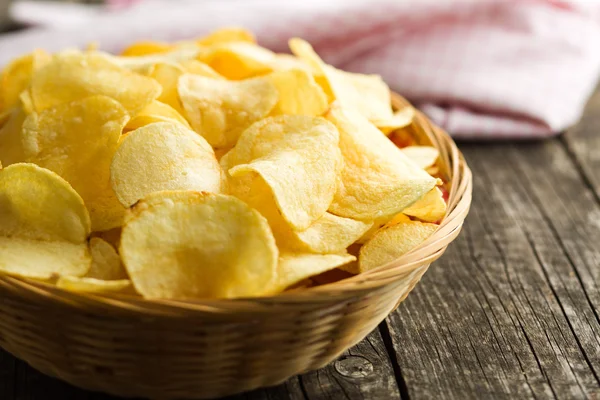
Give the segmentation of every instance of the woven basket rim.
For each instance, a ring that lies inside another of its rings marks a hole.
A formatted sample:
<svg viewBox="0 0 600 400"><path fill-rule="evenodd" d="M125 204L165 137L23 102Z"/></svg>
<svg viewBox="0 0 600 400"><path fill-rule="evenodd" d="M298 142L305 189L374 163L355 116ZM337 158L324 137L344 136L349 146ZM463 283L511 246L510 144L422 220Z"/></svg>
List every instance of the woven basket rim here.
<svg viewBox="0 0 600 400"><path fill-rule="evenodd" d="M33 301L53 301L79 308L119 310L150 315L170 316L174 317L185 316L195 313L222 315L246 313L250 316L256 313L276 312L290 305L312 307L325 303L329 304L336 299L342 300L374 291L382 287L396 282L414 271L421 266L433 262L441 256L450 242L458 235L471 203L472 180L470 170L454 142L447 133L435 125L423 114L417 110L414 121L419 133L419 139L429 143L440 151L440 163L449 188L448 210L435 233L419 246L395 260L372 270L335 282L308 288L297 289L270 296L253 298L174 300L147 299L137 296L119 293L96 293L74 292L59 288L49 283L6 275L0 275L0 286L12 291ZM391 95L393 109L398 109L411 104L393 91Z"/></svg>

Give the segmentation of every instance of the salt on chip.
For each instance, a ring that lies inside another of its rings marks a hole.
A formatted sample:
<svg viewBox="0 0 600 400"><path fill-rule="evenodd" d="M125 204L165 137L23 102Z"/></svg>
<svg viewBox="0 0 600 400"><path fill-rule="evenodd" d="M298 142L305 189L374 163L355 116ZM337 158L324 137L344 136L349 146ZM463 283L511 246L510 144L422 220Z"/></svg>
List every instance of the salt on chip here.
<svg viewBox="0 0 600 400"><path fill-rule="evenodd" d="M179 78L178 91L187 119L196 132L200 134L215 148L224 148L233 146L241 133L253 123L267 116L277 103L279 95L276 87L268 78L256 78L238 82L215 79L189 74L185 74Z"/></svg>
<svg viewBox="0 0 600 400"><path fill-rule="evenodd" d="M26 160L52 170L68 181L84 200L92 219L93 231L107 230L121 225L124 209L118 201L110 185L110 164L123 129L129 118L126 110L116 101L105 96L93 96L69 103L59 105L28 116L23 125L22 139Z"/></svg>
<svg viewBox="0 0 600 400"><path fill-rule="evenodd" d="M240 42L230 42L213 46L206 50L203 54L199 55L198 59L206 63L221 75L231 80L241 80L265 74L273 70L271 65L276 59L275 54L269 50L252 43Z"/></svg>
<svg viewBox="0 0 600 400"><path fill-rule="evenodd" d="M296 116L285 115L274 117L270 117L254 124L241 135L232 155L228 160L231 168L227 171L233 180L249 175L256 178L260 176L267 184L283 217L294 230L305 230L315 221L324 215L332 200L338 183L338 177L342 167L341 151L338 147L339 135L334 125L320 117Z"/></svg>
<svg viewBox="0 0 600 400"><path fill-rule="evenodd" d="M344 109L334 103L326 116L338 128L340 135L340 146L344 161L341 179L329 211L335 215L366 221L370 221L395 215L422 197L435 186L436 180L412 162L381 132L362 116Z"/></svg>
<svg viewBox="0 0 600 400"><path fill-rule="evenodd" d="M112 280L104 280L86 277L81 277L65 276L59 278L56 283L57 288L78 292L102 293L111 292L121 292L132 287L130 279Z"/></svg>
<svg viewBox="0 0 600 400"><path fill-rule="evenodd" d="M320 81L332 101L336 100L344 107L359 113L371 121L387 121L392 119L391 98L389 88L379 75L367 75L342 71L324 63L309 43L301 39L295 38L290 40L289 45L291 50L296 56L310 64L314 68L321 72L324 79Z"/></svg>
<svg viewBox="0 0 600 400"><path fill-rule="evenodd" d="M90 231L90 221L88 213L80 196L71 188L67 182L54 173L33 164L18 163L0 170L0 271L17 276L40 279L48 279L55 275L67 275L80 276L85 274L90 267L91 260L86 241Z"/></svg>
<svg viewBox="0 0 600 400"><path fill-rule="evenodd" d="M409 207L403 210L404 214L414 217L427 222L436 222L441 220L445 216L447 208L446 202L444 200L442 191L436 187L430 191L421 199Z"/></svg>
<svg viewBox="0 0 600 400"><path fill-rule="evenodd" d="M273 115L283 114L317 116L321 115L328 109L328 105L327 97L322 89L315 81L311 74L303 70L297 69L273 72L267 76L275 85L279 93L279 101L271 113Z"/></svg>
<svg viewBox="0 0 600 400"><path fill-rule="evenodd" d="M278 250L267 222L258 212L233 196L185 191L172 192L158 192L146 197L130 209L122 235L120 253L126 268L137 291L147 298L185 299L190 298L230 298L266 295L272 293L277 272Z"/></svg>
<svg viewBox="0 0 600 400"><path fill-rule="evenodd" d="M91 267L84 277L106 281L120 280L127 279L127 273L122 265L121 260L117 252L113 246L104 240L98 237L92 237L89 242L90 252L92 259Z"/></svg>
<svg viewBox="0 0 600 400"><path fill-rule="evenodd" d="M146 125L157 122L169 122L180 123L189 128L191 128L183 116L172 107L159 101L155 100L143 109L128 122L125 128L127 130L134 130Z"/></svg>
<svg viewBox="0 0 600 400"><path fill-rule="evenodd" d="M164 122L159 122L144 126L134 131L130 132L120 145L114 156L110 169L112 186L119 200L125 207L129 207L148 194L159 191L168 190L192 190L216 193L221 192L222 171L212 148L203 138L180 123Z"/></svg>
<svg viewBox="0 0 600 400"><path fill-rule="evenodd" d="M22 126L26 116L24 110L20 108L14 108L10 113L7 121L0 129L0 161L5 167L15 163L22 162L25 160L22 141Z"/></svg>
<svg viewBox="0 0 600 400"><path fill-rule="evenodd" d="M365 272L393 261L404 254L418 246L434 233L437 229L439 225L414 221L408 221L385 226L376 232L370 240L360 249L358 263L359 272Z"/></svg>
<svg viewBox="0 0 600 400"><path fill-rule="evenodd" d="M203 46L213 46L219 44L234 42L239 42L256 43L256 40L253 34L248 30L238 27L227 27L212 32L208 35L195 40L197 44Z"/></svg>
<svg viewBox="0 0 600 400"><path fill-rule="evenodd" d="M15 60L10 63L5 67L0 76L0 99L2 99L2 104L4 108L11 108L17 106L19 102L19 96L29 85L33 74L43 66L50 60L50 55L46 52L42 50L36 50L29 54Z"/></svg>
<svg viewBox="0 0 600 400"><path fill-rule="evenodd" d="M422 168L425 169L434 165L439 157L439 151L435 147L429 146L409 146L401 149L402 152L417 165Z"/></svg>
<svg viewBox="0 0 600 400"><path fill-rule="evenodd" d="M275 286L279 292L310 277L336 268L356 260L356 257L349 254L321 254L299 253L281 253L277 269L277 278Z"/></svg>
<svg viewBox="0 0 600 400"><path fill-rule="evenodd" d="M34 110L39 112L57 105L81 99L93 95L105 95L112 98L122 104L129 113L133 115L157 98L161 91L160 85L152 79L135 73L116 65L104 54L97 52L85 52L67 51L54 55L51 61L33 75L31 81L30 94Z"/></svg>

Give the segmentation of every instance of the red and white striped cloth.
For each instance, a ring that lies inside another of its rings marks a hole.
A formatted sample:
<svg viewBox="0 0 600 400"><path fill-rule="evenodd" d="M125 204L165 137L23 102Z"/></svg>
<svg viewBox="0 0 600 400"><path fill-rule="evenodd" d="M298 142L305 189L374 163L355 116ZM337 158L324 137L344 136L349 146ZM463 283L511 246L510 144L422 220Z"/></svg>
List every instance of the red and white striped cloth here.
<svg viewBox="0 0 600 400"><path fill-rule="evenodd" d="M39 47L53 50L98 41L103 49L117 52L129 42L142 39L177 40L198 36L220 27L235 25L247 27L256 33L261 44L278 51L286 51L288 38L299 35L311 42L326 61L349 71L381 74L393 89L406 96L456 137L479 139L506 138L536 138L550 136L576 123L596 83L600 69L600 4L590 1L531 0L512 1L508 0L302 0L292 1L270 0L149 0L143 1L111 0L112 7L95 13L83 13L79 20L64 22L54 19L45 25L0 37L0 65L23 53ZM27 8L20 8L20 20L27 20ZM37 7L31 2L29 11Z"/></svg>

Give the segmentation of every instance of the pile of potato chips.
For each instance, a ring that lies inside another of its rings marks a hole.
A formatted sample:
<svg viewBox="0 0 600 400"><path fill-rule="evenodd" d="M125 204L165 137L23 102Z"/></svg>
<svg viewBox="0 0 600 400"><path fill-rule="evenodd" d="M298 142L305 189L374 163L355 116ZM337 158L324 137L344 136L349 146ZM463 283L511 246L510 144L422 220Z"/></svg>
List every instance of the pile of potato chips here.
<svg viewBox="0 0 600 400"><path fill-rule="evenodd" d="M389 89L379 76L344 72L323 62L308 43L298 38L290 41L292 55L274 53L257 45L252 35L241 29L224 29L197 40L171 44L151 42L135 43L116 56L93 50L67 50L51 55L40 49L10 63L0 75L0 257L0 271L15 276L46 281L64 289L87 292L127 292L149 298L175 299L252 297L275 294L291 287L307 286L320 282L318 277L331 270L360 273L385 264L417 246L434 232L447 210L442 182L437 176L437 149L418 145L407 136L415 112L410 106L393 113Z"/></svg>

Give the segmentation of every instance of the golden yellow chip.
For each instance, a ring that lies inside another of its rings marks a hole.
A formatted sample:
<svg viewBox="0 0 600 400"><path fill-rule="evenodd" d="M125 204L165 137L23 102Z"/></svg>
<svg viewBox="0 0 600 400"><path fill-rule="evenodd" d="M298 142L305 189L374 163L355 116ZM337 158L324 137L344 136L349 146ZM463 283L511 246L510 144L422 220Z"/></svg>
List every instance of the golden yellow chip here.
<svg viewBox="0 0 600 400"><path fill-rule="evenodd" d="M14 108L10 113L7 121L0 129L0 161L5 167L15 163L22 162L25 160L22 141L22 126L26 116L22 108Z"/></svg>
<svg viewBox="0 0 600 400"><path fill-rule="evenodd" d="M98 237L94 237L89 240L90 253L92 257L92 263L90 268L84 277L107 281L127 279L128 277L126 272L121 263L121 259L113 246L104 240Z"/></svg>
<svg viewBox="0 0 600 400"><path fill-rule="evenodd" d="M211 46L224 43L235 42L239 42L256 43L256 40L253 34L247 30L239 27L227 27L215 31L204 37L197 39L196 42L198 45L205 46Z"/></svg>
<svg viewBox="0 0 600 400"><path fill-rule="evenodd" d="M376 232L373 236L361 249L359 255L358 266L361 273L386 264L393 261L402 255L413 249L419 245L434 233L437 229L438 225L413 221L408 222L401 222L391 225L385 226Z"/></svg>
<svg viewBox="0 0 600 400"><path fill-rule="evenodd" d="M117 200L110 185L110 165L113 155L116 150L121 132L129 118L125 109L117 102L105 96L92 96L84 99L61 105L28 116L23 125L23 143L26 160L52 170L68 181L84 200L92 219L93 231L107 230L121 225L124 209Z"/></svg>
<svg viewBox="0 0 600 400"><path fill-rule="evenodd" d="M146 125L157 122L166 122L181 123L186 127L191 129L186 119L178 112L170 106L159 101L155 100L142 110L128 122L125 128L127 130L134 130Z"/></svg>
<svg viewBox="0 0 600 400"><path fill-rule="evenodd" d="M323 114L328 108L328 104L327 97L321 88L315 81L313 77L308 72L297 69L291 70L280 71L272 73L267 76L275 85L279 93L279 100L275 107L270 114L274 115L285 114L296 115L319 116Z"/></svg>
<svg viewBox="0 0 600 400"><path fill-rule="evenodd" d="M141 41L133 44L124 49L121 53L121 56L143 56L153 54L161 53L165 53L171 50L173 46L169 44L161 42L149 41Z"/></svg>
<svg viewBox="0 0 600 400"><path fill-rule="evenodd" d="M114 280L104 280L86 277L81 277L65 276L59 278L56 284L58 288L78 292L89 292L93 293L114 292L120 292L131 288L131 281L128 279Z"/></svg>
<svg viewBox="0 0 600 400"><path fill-rule="evenodd" d="M273 71L296 70L302 70L308 73L313 74L317 73L321 70L312 68L311 66L304 61L292 55L283 53L277 53L274 57L269 63L269 65Z"/></svg>
<svg viewBox="0 0 600 400"><path fill-rule="evenodd" d="M103 240L111 245L114 249L118 249L120 245L121 227L117 227L106 231L92 232L92 237L97 237Z"/></svg>
<svg viewBox="0 0 600 400"><path fill-rule="evenodd" d="M90 267L91 260L87 247L87 237L90 231L90 219L82 200L67 182L54 173L32 164L14 164L0 170L0 271L13 275L39 279L48 279L54 275L67 275L80 276L85 274Z"/></svg>
<svg viewBox="0 0 600 400"><path fill-rule="evenodd" d="M409 207L403 210L403 213L410 216L415 217L423 221L430 222L436 222L441 220L445 216L447 207L446 203L443 197L443 192L438 188L436 187L430 191L421 199Z"/></svg>
<svg viewBox="0 0 600 400"><path fill-rule="evenodd" d="M249 174L253 178L261 177L267 184L283 217L293 229L304 230L324 215L333 198L342 166L342 157L338 145L339 135L334 125L320 117L296 116L284 116L270 117L254 124L242 134L232 154L227 160L230 168L227 172L231 175L233 181ZM245 194L234 193L245 200Z"/></svg>
<svg viewBox="0 0 600 400"><path fill-rule="evenodd" d="M225 79L208 65L204 63L197 60L187 60L180 62L180 65L187 73L204 76L212 78L221 79Z"/></svg>
<svg viewBox="0 0 600 400"><path fill-rule="evenodd" d="M144 75L148 76L156 64L166 64L177 65L181 62L195 59L201 51L199 47L193 44L178 45L168 52L135 57L114 56L99 52L96 53L115 66Z"/></svg>
<svg viewBox="0 0 600 400"><path fill-rule="evenodd" d="M278 91L274 84L267 78L259 78L236 82L209 78L196 75L186 74L179 78L178 91L187 119L196 132L200 134L215 148L224 148L234 146L241 133L253 123L267 116L278 101Z"/></svg>
<svg viewBox="0 0 600 400"><path fill-rule="evenodd" d="M358 244L363 244L370 240L373 235L380 229L384 226L387 226L402 222L408 222L412 220L406 215L402 213L400 213L391 218L389 217L382 218L375 220L373 224L370 229L363 234L356 242ZM353 273L358 273L358 271L354 271Z"/></svg>
<svg viewBox="0 0 600 400"><path fill-rule="evenodd" d="M119 147L115 154L110 168L112 186L120 202L126 207L133 205L140 199L153 192L168 190L192 190L216 193L221 192L222 171L211 147L202 137L179 123L161 122L144 126L128 134Z"/></svg>
<svg viewBox="0 0 600 400"><path fill-rule="evenodd" d="M314 51L311 45L302 39L295 38L290 40L289 45L292 52L298 57L306 62L321 73L325 79L321 81L325 90L330 96L332 100L336 100L345 108L361 114L371 121L387 121L392 119L393 115L391 107L391 100L389 88L379 75L367 75L342 71L324 63Z"/></svg>
<svg viewBox="0 0 600 400"><path fill-rule="evenodd" d="M344 167L339 185L329 210L332 214L365 221L370 221L393 216L422 197L435 186L436 180L410 161L385 135L361 115L350 112L334 103L326 117L336 125L340 133L340 146L344 160Z"/></svg>
<svg viewBox="0 0 600 400"><path fill-rule="evenodd" d="M271 72L273 69L271 65L276 61L275 53L252 43L242 42L230 42L213 46L208 49L199 55L199 60L206 63L221 75L231 80L239 80L246 79Z"/></svg>
<svg viewBox="0 0 600 400"><path fill-rule="evenodd" d="M32 53L17 59L10 63L2 72L0 76L0 99L2 99L3 107L8 109L17 106L19 102L19 96L29 85L33 74L47 63L50 59L50 55L42 50L36 50Z"/></svg>
<svg viewBox="0 0 600 400"><path fill-rule="evenodd" d="M267 222L260 214L235 197L224 195L180 191L155 193L142 200L130 210L123 230L120 251L123 261L136 290L146 298L230 298L267 295L272 292L277 272L278 250Z"/></svg>
<svg viewBox="0 0 600 400"><path fill-rule="evenodd" d="M393 131L407 126L411 124L413 120L415 113L415 109L411 106L407 106L395 112L394 113L390 120L376 121L378 120L372 121L381 131L387 135Z"/></svg>
<svg viewBox="0 0 600 400"><path fill-rule="evenodd" d="M114 99L121 103L129 113L133 115L157 98L161 91L160 85L152 79L119 67L110 61L108 57L98 52L88 52L84 53L72 51L55 54L52 60L32 76L30 92L35 112L39 112L51 107L77 100L93 95L105 95Z"/></svg>
<svg viewBox="0 0 600 400"><path fill-rule="evenodd" d="M409 146L401 149L402 152L412 161L421 168L425 169L434 165L439 157L439 151L435 147L429 146Z"/></svg>
<svg viewBox="0 0 600 400"><path fill-rule="evenodd" d="M299 253L282 253L279 258L276 285L277 290L281 291L288 287L296 284L309 277L320 274L356 260L356 257L349 254L321 254Z"/></svg>

